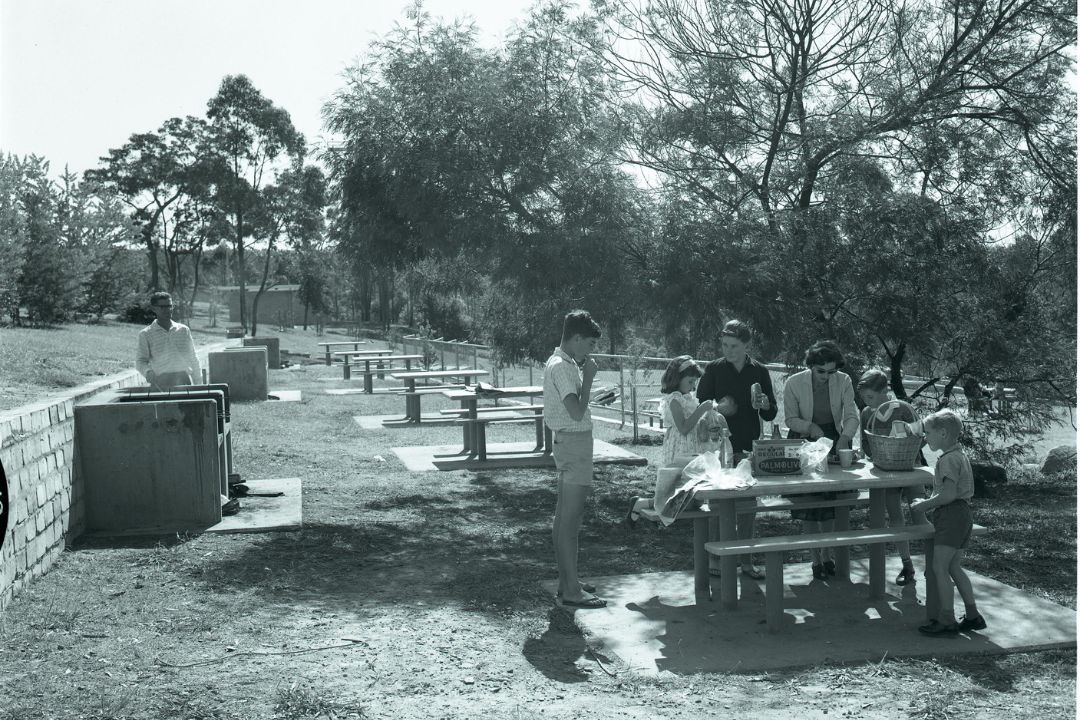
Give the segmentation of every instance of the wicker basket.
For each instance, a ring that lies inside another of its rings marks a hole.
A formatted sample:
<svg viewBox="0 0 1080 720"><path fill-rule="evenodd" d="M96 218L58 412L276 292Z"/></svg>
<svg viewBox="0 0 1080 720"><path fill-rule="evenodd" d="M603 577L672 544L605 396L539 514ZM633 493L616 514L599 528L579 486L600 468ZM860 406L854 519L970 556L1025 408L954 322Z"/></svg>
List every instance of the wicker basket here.
<svg viewBox="0 0 1080 720"><path fill-rule="evenodd" d="M894 437L872 433L868 428L873 416L869 415L867 419L867 426L863 428L863 439L868 447L870 458L874 466L883 470L910 470L915 467L923 441L922 437L918 435L909 435L902 437ZM890 401L907 407L911 412L913 417L917 419L918 415L913 407L902 401Z"/></svg>

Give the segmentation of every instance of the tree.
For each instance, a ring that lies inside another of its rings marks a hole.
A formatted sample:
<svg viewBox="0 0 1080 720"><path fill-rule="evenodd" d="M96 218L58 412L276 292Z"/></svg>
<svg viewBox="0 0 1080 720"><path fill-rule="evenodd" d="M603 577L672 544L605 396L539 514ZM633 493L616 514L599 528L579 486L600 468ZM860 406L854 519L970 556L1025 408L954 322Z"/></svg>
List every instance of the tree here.
<svg viewBox="0 0 1080 720"><path fill-rule="evenodd" d="M253 300L251 318L251 334L256 335L258 303L263 293L277 282L270 282L272 261L276 259L279 264L275 277L282 275L279 258L275 257L275 246L278 240L283 238L295 249L315 243L322 231L324 210L326 203L326 183L324 175L318 167L302 165L302 160L298 160L294 167L280 174L276 185L266 187L261 195L260 202L253 214L253 228L256 236L266 241L263 270L259 287Z"/></svg>
<svg viewBox="0 0 1080 720"><path fill-rule="evenodd" d="M246 292L245 239L252 235L251 216L259 205L264 184L272 178L276 161L283 156L293 158L303 154L304 138L294 129L288 112L269 101L244 74L224 77L216 95L209 101L207 115L210 122L210 150L216 162L216 203L228 219L235 253L236 275L239 287L241 325L247 329Z"/></svg>

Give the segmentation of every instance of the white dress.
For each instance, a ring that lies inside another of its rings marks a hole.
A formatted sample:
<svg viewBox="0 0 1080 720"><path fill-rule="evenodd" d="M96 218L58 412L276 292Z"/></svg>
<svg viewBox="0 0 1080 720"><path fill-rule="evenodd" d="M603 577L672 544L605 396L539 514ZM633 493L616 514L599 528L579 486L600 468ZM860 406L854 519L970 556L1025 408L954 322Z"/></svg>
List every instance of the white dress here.
<svg viewBox="0 0 1080 720"><path fill-rule="evenodd" d="M680 433L672 417L671 408L672 403L677 402L681 405L684 418L688 418L697 408L700 403L692 393L680 393L676 391L664 395L660 403L660 409L666 428L662 451L662 465L669 465L673 463L675 457L682 455L696 455L704 450L698 438L696 426L686 435Z"/></svg>

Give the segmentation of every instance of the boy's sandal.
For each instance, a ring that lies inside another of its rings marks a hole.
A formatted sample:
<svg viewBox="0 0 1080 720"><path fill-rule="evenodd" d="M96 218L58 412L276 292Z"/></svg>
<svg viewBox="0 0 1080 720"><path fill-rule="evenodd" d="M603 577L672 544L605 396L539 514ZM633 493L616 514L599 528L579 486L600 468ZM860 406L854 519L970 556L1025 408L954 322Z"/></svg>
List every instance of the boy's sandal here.
<svg viewBox="0 0 1080 720"><path fill-rule="evenodd" d="M916 576L914 568L911 566L904 566L900 573L896 576L895 585L902 586L916 583Z"/></svg>
<svg viewBox="0 0 1080 720"><path fill-rule="evenodd" d="M836 576L836 566L834 560L828 560L823 562L823 568L826 575L831 576Z"/></svg>
<svg viewBox="0 0 1080 720"><path fill-rule="evenodd" d="M959 627L957 623L944 624L937 620L934 620L929 623L918 627L918 629L921 633L932 636L956 636L959 632Z"/></svg>
<svg viewBox="0 0 1080 720"><path fill-rule="evenodd" d="M607 603L606 600L594 595L577 601L573 600L561 599L560 602L565 607L585 609L598 609L606 607Z"/></svg>

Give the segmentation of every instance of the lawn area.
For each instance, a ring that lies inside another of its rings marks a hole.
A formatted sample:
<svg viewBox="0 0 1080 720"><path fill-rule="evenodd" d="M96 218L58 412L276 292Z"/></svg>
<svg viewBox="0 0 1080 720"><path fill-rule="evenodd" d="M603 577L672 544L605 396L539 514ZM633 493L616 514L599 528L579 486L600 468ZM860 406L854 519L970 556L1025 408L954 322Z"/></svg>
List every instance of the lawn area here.
<svg viewBox="0 0 1080 720"><path fill-rule="evenodd" d="M904 660L810 667L775 673L692 674L643 679L615 666L538 585L554 576L549 525L555 498L550 470L409 473L391 451L395 446L457 443L461 432L455 427L360 430L353 416L402 414L399 396L327 396L323 390L344 386L340 367L327 368L318 361L272 372L271 389L301 389L304 402L237 404L232 411L236 469L246 478L302 477L304 529L292 532L134 539L82 539L0 616L0 720L156 720L370 718L417 720L432 718L787 718L999 718L1040 720L1075 717L1075 650ZM1076 609L1076 477L1044 478L1028 471L974 506L976 518L994 530L968 553L972 569ZM620 523L629 496L650 493L660 447L644 443L629 448L650 459L650 467L601 467L582 531L583 576L690 569L690 526L628 528ZM320 337L296 331L280 335L293 352L317 353ZM488 441L527 439L531 427L494 427ZM597 422L597 437L626 445L630 430ZM114 357L120 363L133 335L117 334ZM441 396L426 396L424 413L452 405ZM790 519L763 519L763 532L779 531ZM528 383L527 370L513 370L506 383Z"/></svg>

